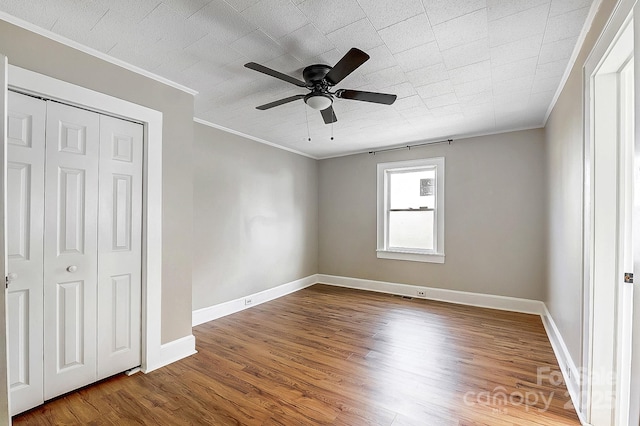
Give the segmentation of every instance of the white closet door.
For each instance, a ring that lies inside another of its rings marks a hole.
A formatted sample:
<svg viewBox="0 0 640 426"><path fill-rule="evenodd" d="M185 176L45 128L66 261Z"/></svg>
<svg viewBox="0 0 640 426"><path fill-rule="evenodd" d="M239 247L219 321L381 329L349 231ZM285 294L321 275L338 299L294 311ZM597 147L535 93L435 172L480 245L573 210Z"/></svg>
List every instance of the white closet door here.
<svg viewBox="0 0 640 426"><path fill-rule="evenodd" d="M9 370L12 416L43 403L43 250L45 125L46 103L42 100L11 92L8 101L7 219L8 225L7 241L8 253L8 318Z"/></svg>
<svg viewBox="0 0 640 426"><path fill-rule="evenodd" d="M48 101L46 131L46 165L44 257L44 315L45 319L44 366L45 400L96 381L96 355L97 247L99 118L98 114Z"/></svg>
<svg viewBox="0 0 640 426"><path fill-rule="evenodd" d="M100 116L100 171L98 255L98 380L140 365L141 361L141 269L142 165L143 130L142 125L106 116Z"/></svg>

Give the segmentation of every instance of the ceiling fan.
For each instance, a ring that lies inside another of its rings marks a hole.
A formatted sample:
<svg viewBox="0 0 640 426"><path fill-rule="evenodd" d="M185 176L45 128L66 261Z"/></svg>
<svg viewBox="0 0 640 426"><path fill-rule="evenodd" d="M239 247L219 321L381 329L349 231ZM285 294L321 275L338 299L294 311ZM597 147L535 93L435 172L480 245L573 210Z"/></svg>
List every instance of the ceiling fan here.
<svg viewBox="0 0 640 426"><path fill-rule="evenodd" d="M300 87L306 87L311 93L295 95L256 107L260 110L265 110L304 98L305 103L312 108L320 111L325 123L329 124L337 121L332 105L335 98L348 99L383 104L390 105L394 103L397 97L396 95L346 89L330 90L370 58L366 53L356 48L352 48L338 62L334 67L321 64L308 65L303 71L303 81L251 61L243 66L271 76Z"/></svg>

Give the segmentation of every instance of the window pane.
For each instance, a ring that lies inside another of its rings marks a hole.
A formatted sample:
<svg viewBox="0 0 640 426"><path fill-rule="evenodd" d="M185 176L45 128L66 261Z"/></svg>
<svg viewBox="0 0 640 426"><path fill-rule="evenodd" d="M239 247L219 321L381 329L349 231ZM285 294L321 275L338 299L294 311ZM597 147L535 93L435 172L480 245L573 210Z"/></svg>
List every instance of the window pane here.
<svg viewBox="0 0 640 426"><path fill-rule="evenodd" d="M417 209L421 207L435 208L435 181L436 173L434 168L408 172L393 172L389 174L390 200L389 209L406 209L410 208Z"/></svg>
<svg viewBox="0 0 640 426"><path fill-rule="evenodd" d="M401 211L391 211L389 214L389 238L388 245L392 248L409 248L429 250L434 250L434 245L433 231L434 227L434 211L415 211L411 212Z"/></svg>

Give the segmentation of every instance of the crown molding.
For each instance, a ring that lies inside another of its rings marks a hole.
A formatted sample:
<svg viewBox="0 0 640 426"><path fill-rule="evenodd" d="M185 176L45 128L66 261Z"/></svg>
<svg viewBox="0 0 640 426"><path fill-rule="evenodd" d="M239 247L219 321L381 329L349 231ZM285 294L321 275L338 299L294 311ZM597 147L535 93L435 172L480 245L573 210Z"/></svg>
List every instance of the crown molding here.
<svg viewBox="0 0 640 426"><path fill-rule="evenodd" d="M602 0L595 0L592 4L573 51L559 85L547 110L543 122L543 127L545 127L549 117L554 108L557 101L564 88L584 44L587 35L592 25L596 15L602 3Z"/></svg>
<svg viewBox="0 0 640 426"><path fill-rule="evenodd" d="M156 81L195 96L200 92L177 83L119 59L113 57L105 53L92 48L45 29L16 17L5 12L0 11L0 20L19 27L54 41L105 61L125 69Z"/></svg>
<svg viewBox="0 0 640 426"><path fill-rule="evenodd" d="M319 158L309 154L290 148L253 136L220 125L195 117L193 118L194 122L210 127L248 139L263 144L309 158L316 160L319 160Z"/></svg>

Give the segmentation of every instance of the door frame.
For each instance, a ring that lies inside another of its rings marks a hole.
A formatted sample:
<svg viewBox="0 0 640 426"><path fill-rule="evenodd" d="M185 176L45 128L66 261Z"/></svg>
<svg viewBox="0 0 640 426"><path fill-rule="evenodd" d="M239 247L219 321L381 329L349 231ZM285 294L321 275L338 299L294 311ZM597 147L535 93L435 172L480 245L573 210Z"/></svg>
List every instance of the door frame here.
<svg viewBox="0 0 640 426"><path fill-rule="evenodd" d="M161 325L162 251L162 134L163 116L161 112L98 92L15 66L9 64L8 79L8 88L26 94L62 102L77 107L140 123L144 126L143 151L143 207L142 230L142 297L141 370L146 373L166 365L167 361L162 358ZM6 165L6 156L2 161Z"/></svg>
<svg viewBox="0 0 640 426"><path fill-rule="evenodd" d="M582 316L582 365L581 374L578 379L581 393L579 412L585 417L587 422L591 422L592 394L592 389L602 377L601 372L593 372L593 353L595 345L594 326L594 308L595 304L593 283L594 277L593 273L594 235L593 227L594 189L593 161L595 136L594 131L594 101L595 79L600 67L625 27L634 16L635 37L637 41L638 22L640 14L634 14L637 10L636 0L619 0L609 20L585 62L583 70L584 96L584 135L583 168L583 271L582 275L583 293ZM639 71L636 66L635 73L635 97L637 100L640 87L638 80ZM617 415L618 405L614 405L612 413L612 422ZM638 61L638 53L634 45L634 58ZM620 313L616 309L614 315L617 322ZM617 256L616 261L619 266L621 261ZM618 331L616 326L614 333ZM614 357L618 358L614 351Z"/></svg>

